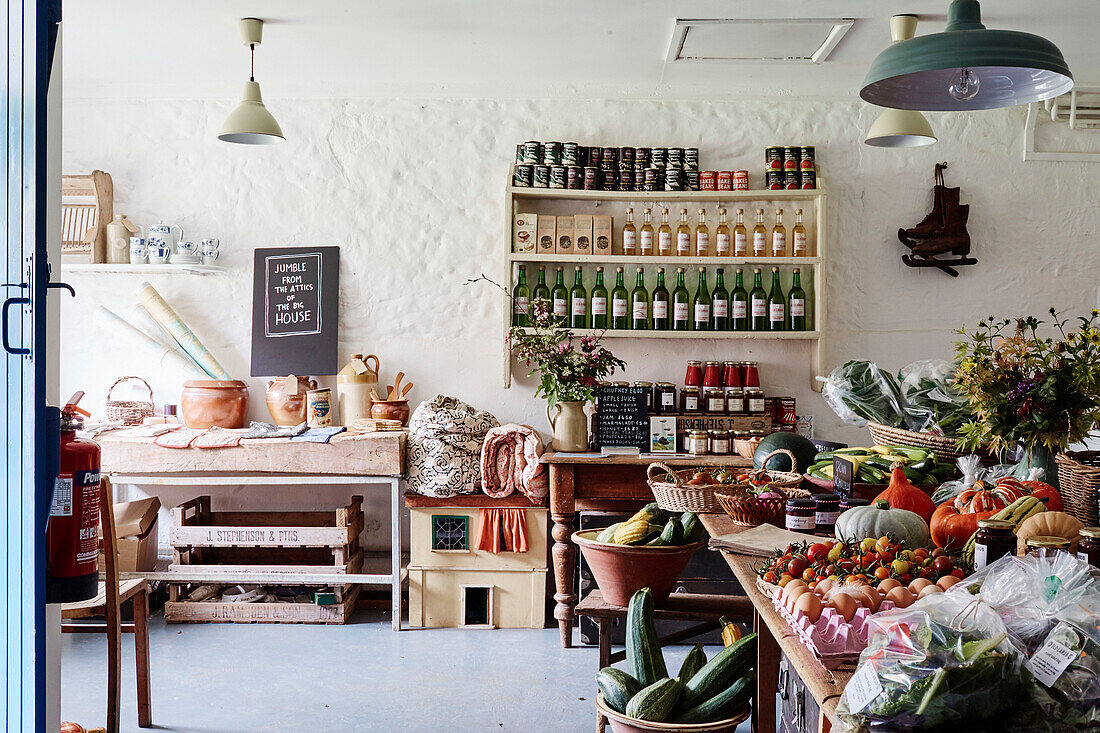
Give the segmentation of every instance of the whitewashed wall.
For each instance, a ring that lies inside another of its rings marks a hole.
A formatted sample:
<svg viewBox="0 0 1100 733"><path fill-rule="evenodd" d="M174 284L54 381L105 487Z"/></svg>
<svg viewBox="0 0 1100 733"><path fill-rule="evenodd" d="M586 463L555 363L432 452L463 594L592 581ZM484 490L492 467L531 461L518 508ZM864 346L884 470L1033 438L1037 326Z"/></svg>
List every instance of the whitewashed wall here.
<svg viewBox="0 0 1100 733"><path fill-rule="evenodd" d="M941 142L915 151L882 151L860 143L875 111L863 104L765 100L733 102L549 101L268 100L289 141L272 147L231 146L214 139L228 106L198 101L66 101L64 168L68 174L103 168L115 179L115 208L142 226L162 221L182 225L189 239L220 236L226 274L206 277L160 275L149 278L236 377L248 376L252 249L265 246L337 244L341 249L341 360L353 350L379 354L385 380L401 369L414 381L413 405L439 391L459 397L501 418L546 428L542 403L534 401L529 381L504 391L501 382L501 300L491 288L464 283L482 273L504 278L503 254L509 223L502 196L516 142L532 138L615 144L699 146L704 167L762 169L763 147L786 142L816 144L820 173L829 188L830 245L826 367L861 356L894 368L917 358L949 356L954 329L990 314L1043 313L1049 305L1078 311L1095 306L1100 258L1095 192L1100 188L1100 164L1021 162L1024 110L929 115ZM100 303L124 315L132 306L138 275L68 274L79 296L64 302L62 392L87 391L86 406L101 407L108 385L121 374L142 374L154 384L157 403L178 402L179 387L91 325L89 314ZM680 379L685 358L755 358L761 361L766 390L798 397L800 413L815 414L819 437L861 440L866 432L842 427L810 386L807 344L611 340L607 344L630 365L625 379ZM929 208L933 163L949 160L948 185L962 186L962 201L971 205L970 231L979 263L954 280L936 271L904 268L895 230L918 222ZM266 418L261 380L251 380L253 417ZM300 504L293 495L263 493L274 503Z"/></svg>

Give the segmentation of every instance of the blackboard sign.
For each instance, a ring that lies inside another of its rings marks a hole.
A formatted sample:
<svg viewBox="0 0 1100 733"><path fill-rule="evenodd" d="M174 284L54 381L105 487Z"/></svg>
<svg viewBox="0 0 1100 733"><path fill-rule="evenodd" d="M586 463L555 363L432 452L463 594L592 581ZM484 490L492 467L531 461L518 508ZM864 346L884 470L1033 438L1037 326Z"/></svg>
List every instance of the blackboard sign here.
<svg viewBox="0 0 1100 733"><path fill-rule="evenodd" d="M649 418L647 413L648 391L645 387L618 386L603 386L598 388L598 406L595 423L595 441L598 449L609 447L635 447L642 451L649 450Z"/></svg>
<svg viewBox="0 0 1100 733"><path fill-rule="evenodd" d="M339 275L339 246L255 249L254 265L251 376L330 375L338 370L337 358Z"/></svg>
<svg viewBox="0 0 1100 733"><path fill-rule="evenodd" d="M833 462L833 492L842 499L852 498L853 492L852 486L854 478L854 464L848 459L836 456Z"/></svg>

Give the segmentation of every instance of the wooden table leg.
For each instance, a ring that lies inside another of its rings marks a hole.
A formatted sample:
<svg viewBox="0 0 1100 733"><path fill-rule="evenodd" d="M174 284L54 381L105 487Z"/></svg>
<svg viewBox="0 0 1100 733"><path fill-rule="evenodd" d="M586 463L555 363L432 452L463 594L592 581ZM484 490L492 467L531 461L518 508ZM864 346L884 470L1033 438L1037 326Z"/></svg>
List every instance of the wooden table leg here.
<svg viewBox="0 0 1100 733"><path fill-rule="evenodd" d="M574 487L574 466L566 464L551 464L549 468L550 500L551 517L553 521L552 535L554 542L552 550L556 591L553 597L557 603L554 614L559 624L562 646L569 649L572 645L572 627L577 596L574 591L574 579L576 550L570 539L574 530L575 514Z"/></svg>
<svg viewBox="0 0 1100 733"><path fill-rule="evenodd" d="M145 587L132 598L136 670L138 727L147 728L152 727L151 714L149 659L148 613L148 593Z"/></svg>
<svg viewBox="0 0 1100 733"><path fill-rule="evenodd" d="M599 664L601 669L611 665L610 657L611 653L613 620L608 618L596 619L598 626L599 654Z"/></svg>
<svg viewBox="0 0 1100 733"><path fill-rule="evenodd" d="M779 646L767 625L761 621L759 614L754 611L753 618L754 631L758 634L757 643L756 688L754 699L752 728L755 733L776 733L776 691L778 687L779 663L781 654Z"/></svg>

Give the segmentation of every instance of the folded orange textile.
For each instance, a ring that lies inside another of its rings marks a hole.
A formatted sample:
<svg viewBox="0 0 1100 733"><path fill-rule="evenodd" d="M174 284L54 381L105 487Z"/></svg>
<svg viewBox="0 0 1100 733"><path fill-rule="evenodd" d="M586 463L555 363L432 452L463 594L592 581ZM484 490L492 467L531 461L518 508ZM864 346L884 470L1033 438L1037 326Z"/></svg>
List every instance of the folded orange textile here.
<svg viewBox="0 0 1100 733"><path fill-rule="evenodd" d="M544 448L537 431L526 425L510 424L489 429L486 435L481 454L481 469L482 487L485 494L494 498L502 498L519 491L535 504L544 504L548 491L548 474L546 466L538 461Z"/></svg>
<svg viewBox="0 0 1100 733"><path fill-rule="evenodd" d="M515 552L526 552L528 548L525 510L518 508L479 508L479 528L476 549L496 553L504 551Z"/></svg>

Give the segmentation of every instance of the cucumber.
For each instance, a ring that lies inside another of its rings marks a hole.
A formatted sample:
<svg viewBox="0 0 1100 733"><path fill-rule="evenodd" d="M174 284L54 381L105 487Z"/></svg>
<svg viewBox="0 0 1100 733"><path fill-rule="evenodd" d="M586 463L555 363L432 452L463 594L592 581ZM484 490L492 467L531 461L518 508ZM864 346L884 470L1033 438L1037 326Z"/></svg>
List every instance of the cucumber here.
<svg viewBox="0 0 1100 733"><path fill-rule="evenodd" d="M871 456L864 461L863 465L873 467L882 470L891 470L892 462L880 456Z"/></svg>
<svg viewBox="0 0 1100 733"><path fill-rule="evenodd" d="M683 544L689 544L696 541L702 536L704 529L696 513L691 511L682 513L680 519L683 531Z"/></svg>
<svg viewBox="0 0 1100 733"><path fill-rule="evenodd" d="M715 722L728 719L743 711L749 704L752 696L753 680L751 673L737 679L732 685L708 700L675 716L673 722L679 724L689 724Z"/></svg>
<svg viewBox="0 0 1100 733"><path fill-rule="evenodd" d="M742 676L752 668L756 658L757 634L752 633L720 651L685 684L682 705L686 709L690 709L705 702L732 684L737 678Z"/></svg>
<svg viewBox="0 0 1100 733"><path fill-rule="evenodd" d="M655 722L661 722L665 720L674 708L683 691L683 685L676 679L664 678L644 688L631 698L626 707L625 715L634 719Z"/></svg>
<svg viewBox="0 0 1100 733"><path fill-rule="evenodd" d="M862 456L868 456L873 454L873 452L865 448L855 447L857 448L844 448L833 451L834 454L839 455Z"/></svg>
<svg viewBox="0 0 1100 733"><path fill-rule="evenodd" d="M929 483L925 474L906 465L903 469L904 474L911 483L915 485L921 485L927 483Z"/></svg>
<svg viewBox="0 0 1100 733"><path fill-rule="evenodd" d="M673 517L668 520L660 536L664 545L675 546L683 544L683 530L679 518Z"/></svg>
<svg viewBox="0 0 1100 733"><path fill-rule="evenodd" d="M920 461L913 462L908 465L908 467L920 472L926 473L935 469L936 463L933 458L927 458Z"/></svg>
<svg viewBox="0 0 1100 733"><path fill-rule="evenodd" d="M698 672L706 663L706 655L702 644L695 644L686 656L678 673L677 678L681 683L686 684L694 674Z"/></svg>
<svg viewBox="0 0 1100 733"><path fill-rule="evenodd" d="M887 483L887 474L876 468L865 464L861 464L857 472L857 476L861 477L869 477L868 483Z"/></svg>
<svg viewBox="0 0 1100 733"><path fill-rule="evenodd" d="M817 468L811 467L807 473L811 476L823 480L831 480L821 469Z"/></svg>
<svg viewBox="0 0 1100 733"><path fill-rule="evenodd" d="M653 618L653 596L648 586L636 592L632 597L628 606L626 633L626 659L630 673L643 687L647 687L660 680L668 677L667 668L659 644Z"/></svg>
<svg viewBox="0 0 1100 733"><path fill-rule="evenodd" d="M612 543L612 539L616 530L619 528L622 523L621 522L613 525L603 530L597 535L596 540L597 542L606 543Z"/></svg>
<svg viewBox="0 0 1100 733"><path fill-rule="evenodd" d="M815 463L831 462L837 452L833 451L826 451L817 453L814 459Z"/></svg>
<svg viewBox="0 0 1100 733"><path fill-rule="evenodd" d="M597 672L596 681L598 688L603 694L605 702L611 709L619 713L625 713L628 702L642 689L642 685L633 677L626 672L613 667L606 667Z"/></svg>

